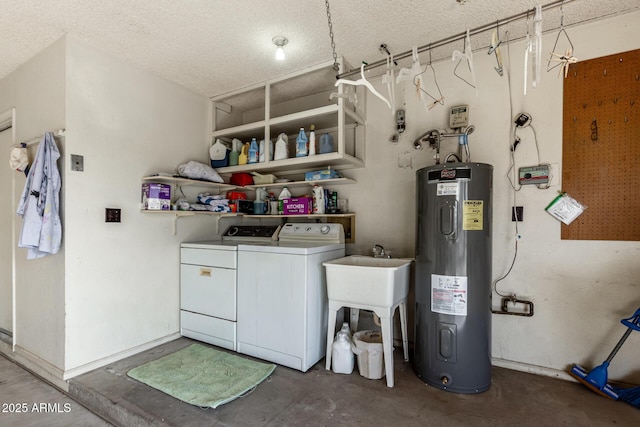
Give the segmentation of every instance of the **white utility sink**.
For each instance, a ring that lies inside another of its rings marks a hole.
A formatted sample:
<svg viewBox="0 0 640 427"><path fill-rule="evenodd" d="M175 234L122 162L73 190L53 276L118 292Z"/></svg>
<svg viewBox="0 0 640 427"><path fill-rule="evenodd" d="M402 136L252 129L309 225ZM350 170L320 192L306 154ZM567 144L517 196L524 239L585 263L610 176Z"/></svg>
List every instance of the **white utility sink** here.
<svg viewBox="0 0 640 427"><path fill-rule="evenodd" d="M380 307L392 307L407 296L409 288L409 268L412 260L399 258L376 258L367 256L354 255L324 262L326 269L328 300L344 302L346 306L350 303Z"/></svg>
<svg viewBox="0 0 640 427"><path fill-rule="evenodd" d="M399 307L404 358L408 362L407 315L406 304L409 287L409 270L412 259L390 259L354 255L323 262L326 268L327 290L329 306L329 315L327 335L326 370L331 369L332 346L336 323L336 312L342 307L349 307L351 311L351 331L356 331L358 319L358 314L360 309L370 310L376 313L380 319L383 345L383 353L387 386L394 387L393 338L393 318L395 309Z"/></svg>

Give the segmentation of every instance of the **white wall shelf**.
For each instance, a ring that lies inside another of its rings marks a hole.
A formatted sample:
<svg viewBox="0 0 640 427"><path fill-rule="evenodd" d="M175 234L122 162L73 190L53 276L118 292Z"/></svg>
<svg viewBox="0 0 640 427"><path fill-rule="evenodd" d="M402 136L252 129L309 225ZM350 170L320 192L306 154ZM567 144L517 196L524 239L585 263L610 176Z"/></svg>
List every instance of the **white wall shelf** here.
<svg viewBox="0 0 640 427"><path fill-rule="evenodd" d="M213 97L212 134L211 144L218 138L230 143L235 137L245 143L252 139L276 142L279 135L283 133L287 135L289 157L281 160L268 160L271 156L269 144L265 144L267 152L265 162L217 168L219 174L255 171L292 174L330 166L335 169L364 167L365 152L364 147L365 120L364 116L365 92L362 87L352 87L348 90L356 90L359 103L353 104L346 98L340 97L329 98L332 92L342 93L343 89L335 87L336 75L349 66L340 59L340 71L333 70L333 60L241 90ZM317 145L322 134L327 133L333 137L335 151L313 156L295 157L295 140L300 127L309 133L310 125L314 125Z"/></svg>
<svg viewBox="0 0 640 427"><path fill-rule="evenodd" d="M237 188L236 186L230 184L224 183L218 183L209 181L197 180L187 178L172 176L153 175L151 176L146 176L142 178L142 182L154 182L178 185L179 186L185 185L192 186L196 186L214 189L217 189L221 191L226 191L231 190Z"/></svg>
<svg viewBox="0 0 640 427"><path fill-rule="evenodd" d="M298 181L279 182L267 184L258 184L248 185L241 188L250 190L254 190L257 188L264 188L268 189L273 188L279 188L286 187L290 188L310 186L319 185L325 186L326 185L333 185L354 184L357 182L352 179L344 177L335 178L320 180Z"/></svg>

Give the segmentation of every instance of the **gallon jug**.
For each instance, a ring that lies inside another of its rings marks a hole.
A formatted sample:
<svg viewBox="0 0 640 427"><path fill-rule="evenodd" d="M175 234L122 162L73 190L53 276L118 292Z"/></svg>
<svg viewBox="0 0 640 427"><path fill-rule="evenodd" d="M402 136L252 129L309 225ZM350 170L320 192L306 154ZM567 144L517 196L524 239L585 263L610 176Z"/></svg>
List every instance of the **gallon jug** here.
<svg viewBox="0 0 640 427"><path fill-rule="evenodd" d="M278 212L279 214L283 214L283 200L286 199L291 198L291 194L286 186L285 186L281 192L278 197L279 203Z"/></svg>
<svg viewBox="0 0 640 427"><path fill-rule="evenodd" d="M304 130L304 128L300 128L299 134L298 135L296 139L296 157L303 157L307 156L308 152L308 139Z"/></svg>
<svg viewBox="0 0 640 427"><path fill-rule="evenodd" d="M266 159L266 147L265 140L261 140L259 144L259 162L264 162ZM274 148L273 141L269 139L268 143L269 149L269 160L273 160L274 154Z"/></svg>
<svg viewBox="0 0 640 427"><path fill-rule="evenodd" d="M227 146L223 144L220 139L216 139L215 143L211 146L209 151L210 157L210 163L212 168L216 168L228 166L229 158L229 150Z"/></svg>
<svg viewBox="0 0 640 427"><path fill-rule="evenodd" d="M259 152L258 154L259 147L256 138L252 138L248 152L248 159L247 163L251 164L256 163L258 162L258 158Z"/></svg>
<svg viewBox="0 0 640 427"><path fill-rule="evenodd" d="M354 355L351 348L351 341L347 335L339 331L333 344L332 353L332 369L334 373L343 374L352 374L354 367Z"/></svg>
<svg viewBox="0 0 640 427"><path fill-rule="evenodd" d="M248 160L248 157L249 143L245 143L247 144L244 144L238 158L238 163L239 165L243 165L247 164Z"/></svg>
<svg viewBox="0 0 640 427"><path fill-rule="evenodd" d="M315 126L311 124L310 129L309 135L308 154L310 156L315 155L317 151L316 148L316 143Z"/></svg>
<svg viewBox="0 0 640 427"><path fill-rule="evenodd" d="M320 136L319 144L319 148L318 150L319 154L322 154L334 152L334 145L333 138L330 134L326 133Z"/></svg>
<svg viewBox="0 0 640 427"><path fill-rule="evenodd" d="M286 134L282 133L278 137L275 146L275 151L273 156L273 160L280 160L288 158L288 139Z"/></svg>
<svg viewBox="0 0 640 427"><path fill-rule="evenodd" d="M315 185L313 188L313 214L325 214L325 205L324 190L322 186Z"/></svg>
<svg viewBox="0 0 640 427"><path fill-rule="evenodd" d="M239 163L239 155L241 151L242 147L242 143L239 139L235 138L232 141L232 149L230 153L229 154L229 166L237 166Z"/></svg>

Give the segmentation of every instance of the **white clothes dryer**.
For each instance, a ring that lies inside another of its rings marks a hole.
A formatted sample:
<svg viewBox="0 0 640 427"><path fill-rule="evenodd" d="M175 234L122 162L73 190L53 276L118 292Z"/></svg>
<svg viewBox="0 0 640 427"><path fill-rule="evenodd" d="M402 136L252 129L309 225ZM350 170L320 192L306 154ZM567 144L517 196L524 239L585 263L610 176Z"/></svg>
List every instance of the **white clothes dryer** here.
<svg viewBox="0 0 640 427"><path fill-rule="evenodd" d="M252 356L305 372L325 356L328 313L326 278L323 262L345 256L344 231L341 224L309 223L288 223L281 228L278 243L239 243L238 248L238 264L237 351Z"/></svg>

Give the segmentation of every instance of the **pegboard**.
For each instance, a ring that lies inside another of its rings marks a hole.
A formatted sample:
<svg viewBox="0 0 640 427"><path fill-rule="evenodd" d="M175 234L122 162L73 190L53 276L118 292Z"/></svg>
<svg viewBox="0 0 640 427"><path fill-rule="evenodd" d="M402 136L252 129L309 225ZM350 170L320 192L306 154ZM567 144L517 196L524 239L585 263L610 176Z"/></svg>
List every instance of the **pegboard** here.
<svg viewBox="0 0 640 427"><path fill-rule="evenodd" d="M575 240L615 240L640 241L640 49L571 64L567 76L564 80L563 99L563 134L562 187L564 191L587 207L584 213L568 225L562 224L561 238Z"/></svg>

